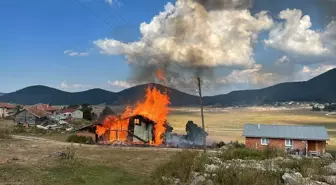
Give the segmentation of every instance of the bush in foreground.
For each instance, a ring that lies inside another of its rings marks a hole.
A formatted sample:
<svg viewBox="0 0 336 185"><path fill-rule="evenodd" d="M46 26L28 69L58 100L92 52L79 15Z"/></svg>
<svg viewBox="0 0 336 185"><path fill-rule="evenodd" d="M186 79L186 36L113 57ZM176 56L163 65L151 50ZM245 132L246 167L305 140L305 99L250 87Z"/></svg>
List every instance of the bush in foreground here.
<svg viewBox="0 0 336 185"><path fill-rule="evenodd" d="M274 158L282 156L285 156L285 153L276 149L272 148L265 148L265 149L260 151L258 150L251 149L245 148L230 148L219 153L218 156L220 159L224 160L241 159L245 159L245 160L249 159L260 160Z"/></svg>
<svg viewBox="0 0 336 185"><path fill-rule="evenodd" d="M235 185L278 185L282 184L281 182L281 178L283 174L280 172L266 171L262 171L247 169L232 166L234 167L225 168L221 168L216 174L213 179L216 184Z"/></svg>
<svg viewBox="0 0 336 185"><path fill-rule="evenodd" d="M280 168L287 169L285 168L290 169L301 173L303 177L308 177L312 175L312 174L319 175L325 175L327 174L327 170L325 168L329 163L326 161L321 159L307 158L301 158L303 159L294 160L290 160L286 162L279 163L278 165L282 167Z"/></svg>
<svg viewBox="0 0 336 185"><path fill-rule="evenodd" d="M169 162L163 164L156 168L156 169L152 175L150 184L164 184L167 182L163 181L162 177L166 177L171 178L171 177L178 178L183 182L186 182L191 178L192 172L197 172L204 171L204 166L206 162L207 158L205 155L198 152L192 151L184 151L178 153L171 158Z"/></svg>
<svg viewBox="0 0 336 185"><path fill-rule="evenodd" d="M165 177L169 179L177 178L181 180L182 184L187 184L194 180L193 172L197 172L200 174L205 174L206 172L205 166L210 162L209 158L212 154L206 154L195 152L189 151L185 151L177 154L172 157L170 161L160 166L152 173L149 184L173 184L166 181L161 177ZM212 173L208 178L212 179L215 184L236 185L281 185L281 177L283 173L268 170L264 171L248 169L243 168L239 166L230 166L229 168L221 167L217 170ZM261 152L253 151L253 152L239 148L239 152L240 151L248 152L247 156L256 156L261 159ZM234 150L238 151L236 148ZM242 155L245 156L246 154Z"/></svg>

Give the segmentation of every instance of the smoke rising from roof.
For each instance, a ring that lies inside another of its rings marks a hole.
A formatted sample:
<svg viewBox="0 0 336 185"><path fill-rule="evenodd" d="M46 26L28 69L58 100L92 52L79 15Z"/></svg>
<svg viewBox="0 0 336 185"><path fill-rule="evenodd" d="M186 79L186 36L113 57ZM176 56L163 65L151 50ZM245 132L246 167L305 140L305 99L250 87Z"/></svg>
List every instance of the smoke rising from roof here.
<svg viewBox="0 0 336 185"><path fill-rule="evenodd" d="M253 47L260 31L269 29L274 23L265 10L253 16L246 8L250 7L252 1L242 0L178 0L175 4L169 3L165 6L165 10L154 17L150 23L143 23L139 26L142 37L138 42L124 43L117 40L109 39L98 40L94 42L105 54L114 55L124 54L133 69L133 75L131 79L133 83L140 83L153 81L156 69L162 69L167 79L167 85L174 87L187 87L190 82L198 76L202 77L203 81L213 81L214 73L213 69L217 67L223 67L235 69L245 69L253 67L255 64L253 57Z"/></svg>

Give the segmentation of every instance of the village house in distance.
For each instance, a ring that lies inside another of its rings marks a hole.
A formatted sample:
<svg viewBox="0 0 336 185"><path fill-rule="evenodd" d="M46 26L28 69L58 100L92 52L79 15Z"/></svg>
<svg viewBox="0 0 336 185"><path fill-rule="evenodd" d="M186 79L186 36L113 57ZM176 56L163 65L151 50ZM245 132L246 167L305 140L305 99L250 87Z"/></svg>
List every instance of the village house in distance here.
<svg viewBox="0 0 336 185"><path fill-rule="evenodd" d="M31 125L42 124L47 121L48 121L48 116L55 114L56 114L59 109L56 107L51 106L46 104L35 104L37 105L29 106L24 106L24 108L15 114L15 117L14 121L19 124L26 124Z"/></svg>
<svg viewBox="0 0 336 185"><path fill-rule="evenodd" d="M0 119L3 119L8 117L14 114L15 112L15 110L16 106L11 104L5 103L0 103Z"/></svg>
<svg viewBox="0 0 336 185"><path fill-rule="evenodd" d="M305 154L312 155L321 155L325 153L326 143L330 138L324 126L308 126L286 125L280 125L250 124L246 124L244 128L243 135L245 138L245 144L247 148L256 149L261 150L267 147L282 149L287 152L292 152L296 154L305 155Z"/></svg>

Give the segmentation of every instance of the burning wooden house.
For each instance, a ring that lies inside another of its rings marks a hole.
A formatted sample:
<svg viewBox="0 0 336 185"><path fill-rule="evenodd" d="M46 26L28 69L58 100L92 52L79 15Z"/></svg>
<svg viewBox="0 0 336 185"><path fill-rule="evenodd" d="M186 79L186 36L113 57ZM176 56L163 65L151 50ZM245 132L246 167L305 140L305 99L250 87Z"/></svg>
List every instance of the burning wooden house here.
<svg viewBox="0 0 336 185"><path fill-rule="evenodd" d="M164 136L167 128L166 122L168 111L168 106L170 103L168 95L166 93L162 93L154 87L149 86L146 91L146 95L144 101L140 101L133 107L127 107L124 113L118 116L112 115L105 118L101 126L97 125L96 132L99 137L99 141L103 143L108 143L123 142L135 144L140 144L159 145L164 143Z"/></svg>
<svg viewBox="0 0 336 185"><path fill-rule="evenodd" d="M112 143L123 142L135 144L151 144L155 142L155 127L156 123L152 120L141 115L136 115L120 120L119 121L120 117L116 119L114 117L107 117L105 121L103 126L97 126L97 131L99 138L98 140L102 143ZM104 130L104 125L108 125L110 128Z"/></svg>

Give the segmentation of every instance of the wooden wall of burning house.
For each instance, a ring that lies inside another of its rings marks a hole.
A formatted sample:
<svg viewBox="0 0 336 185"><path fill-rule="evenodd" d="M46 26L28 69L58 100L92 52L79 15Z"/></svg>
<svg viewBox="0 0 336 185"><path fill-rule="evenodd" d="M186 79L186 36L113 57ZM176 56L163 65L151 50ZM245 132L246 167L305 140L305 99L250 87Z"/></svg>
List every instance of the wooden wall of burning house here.
<svg viewBox="0 0 336 185"><path fill-rule="evenodd" d="M153 142L155 138L154 137L154 128L155 122L143 116L139 115L138 115L130 118L129 122L129 126L128 128L129 132L128 141L138 143L138 142L149 143Z"/></svg>
<svg viewBox="0 0 336 185"><path fill-rule="evenodd" d="M128 128L120 128L116 130L110 130L104 133L99 139L99 141L106 144L107 143L121 142L140 143L146 144L154 142L155 137L154 134L154 127L156 123L153 121L145 117L140 115L136 115L128 118L129 120Z"/></svg>

